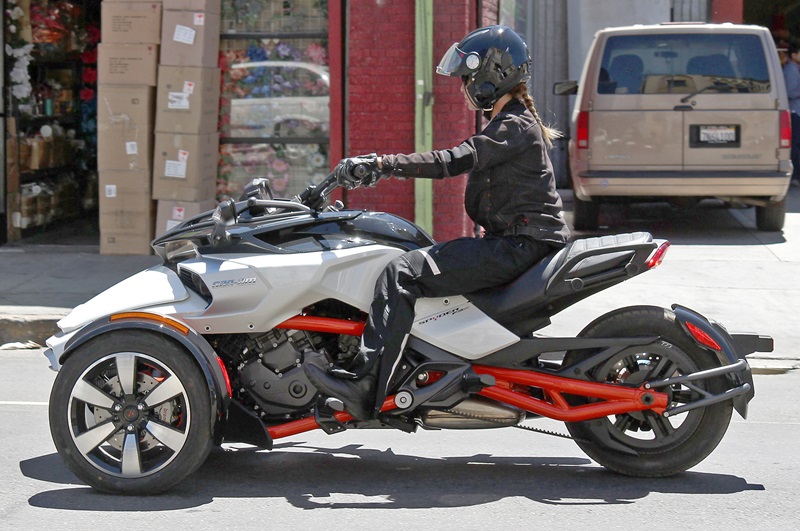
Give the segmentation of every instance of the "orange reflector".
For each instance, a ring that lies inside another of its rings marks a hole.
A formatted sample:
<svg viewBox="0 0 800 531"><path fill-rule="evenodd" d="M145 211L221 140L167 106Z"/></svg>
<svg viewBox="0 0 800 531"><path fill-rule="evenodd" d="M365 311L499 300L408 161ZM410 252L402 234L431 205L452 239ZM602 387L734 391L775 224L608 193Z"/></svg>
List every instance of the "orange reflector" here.
<svg viewBox="0 0 800 531"><path fill-rule="evenodd" d="M698 327L692 324L687 322L686 325L688 329L692 335L697 341L703 345L708 347L716 351L721 351L722 349L717 342L713 339L705 332Z"/></svg>
<svg viewBox="0 0 800 531"><path fill-rule="evenodd" d="M155 322L172 328L178 331L184 335L188 335L190 330L186 325L167 317L150 313L142 312L124 312L122 313L114 314L110 316L109 320L113 322L123 320L143 320Z"/></svg>

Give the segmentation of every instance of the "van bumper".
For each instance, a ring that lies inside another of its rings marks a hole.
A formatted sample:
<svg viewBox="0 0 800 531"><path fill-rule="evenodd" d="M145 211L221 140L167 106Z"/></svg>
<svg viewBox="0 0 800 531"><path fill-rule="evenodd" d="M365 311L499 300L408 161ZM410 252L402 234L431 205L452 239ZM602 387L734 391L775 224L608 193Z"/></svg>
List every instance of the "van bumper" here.
<svg viewBox="0 0 800 531"><path fill-rule="evenodd" d="M610 196L644 197L715 197L731 199L759 198L759 200L780 201L786 196L790 184L791 172L756 172L752 171L726 172L713 171L703 172L633 171L629 172L611 171L586 171L572 177L575 194L582 200L590 200L594 197Z"/></svg>

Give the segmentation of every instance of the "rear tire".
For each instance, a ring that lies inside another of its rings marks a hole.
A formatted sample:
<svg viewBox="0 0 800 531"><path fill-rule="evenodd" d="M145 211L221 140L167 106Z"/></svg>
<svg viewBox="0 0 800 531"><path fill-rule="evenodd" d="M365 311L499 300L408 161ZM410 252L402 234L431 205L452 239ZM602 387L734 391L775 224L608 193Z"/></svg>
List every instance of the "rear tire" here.
<svg viewBox="0 0 800 531"><path fill-rule="evenodd" d="M566 423L568 430L585 453L607 469L633 477L666 477L686 470L698 464L714 450L726 432L732 413L732 401L728 400L667 418L650 411L638 412L574 423ZM596 366L589 375L589 380L638 387L646 382L681 374L687 374L721 365L715 356L698 346L684 333L671 310L647 306L639 306L620 309L598 318L578 335L585 338L659 336L660 340L648 345L623 349L606 362ZM670 394L670 407L697 400L703 391L718 395L728 388L725 376L693 382L690 387L681 384L659 389ZM579 362L595 352L571 351L565 355L564 366ZM639 456L609 446L608 440L635 450ZM574 397L573 403L585 403L586 399Z"/></svg>
<svg viewBox="0 0 800 531"><path fill-rule="evenodd" d="M574 196L573 199L573 225L575 230L597 230L599 221L599 204L595 201L583 201Z"/></svg>
<svg viewBox="0 0 800 531"><path fill-rule="evenodd" d="M756 206L756 224L759 231L778 231L782 230L785 222L786 202L785 198L777 203L770 203L765 206Z"/></svg>
<svg viewBox="0 0 800 531"><path fill-rule="evenodd" d="M158 334L134 330L119 330L102 335L77 348L58 373L50 397L49 415L51 432L56 448L70 469L84 482L101 491L120 494L152 495L175 486L204 462L212 446L212 424L209 387L195 360L177 344Z"/></svg>

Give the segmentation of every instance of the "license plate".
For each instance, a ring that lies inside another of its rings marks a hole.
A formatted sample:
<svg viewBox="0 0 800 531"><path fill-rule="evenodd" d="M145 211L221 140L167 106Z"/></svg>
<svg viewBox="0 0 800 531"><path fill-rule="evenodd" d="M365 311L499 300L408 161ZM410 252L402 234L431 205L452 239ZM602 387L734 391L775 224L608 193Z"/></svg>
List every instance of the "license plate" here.
<svg viewBox="0 0 800 531"><path fill-rule="evenodd" d="M741 130L739 125L716 124L714 125L709 124L705 125L693 124L689 128L689 142L690 148L737 148L741 147Z"/></svg>
<svg viewBox="0 0 800 531"><path fill-rule="evenodd" d="M699 142L706 144L722 144L733 143L737 141L737 127L733 125L701 125L699 128Z"/></svg>

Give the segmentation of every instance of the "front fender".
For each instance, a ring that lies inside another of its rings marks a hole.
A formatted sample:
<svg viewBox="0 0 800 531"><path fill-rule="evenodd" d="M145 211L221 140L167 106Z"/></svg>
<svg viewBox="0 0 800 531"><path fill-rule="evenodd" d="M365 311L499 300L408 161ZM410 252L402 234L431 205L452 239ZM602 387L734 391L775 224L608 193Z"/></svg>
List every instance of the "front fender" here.
<svg viewBox="0 0 800 531"><path fill-rule="evenodd" d="M771 337L754 334L729 334L720 324L711 321L697 312L674 303L672 308L679 323L687 336L704 348L715 353L721 365L729 365L735 363L741 359L746 361L746 355L756 351L763 352L771 352L773 348L773 341ZM735 409L742 417L746 419L748 402L754 397L754 391L752 371L747 363L744 369L738 372L731 373L727 376L734 386L749 384L751 388L750 392L735 397L733 401ZM718 345L720 349L712 348L698 339L689 329L690 324L705 334Z"/></svg>
<svg viewBox="0 0 800 531"><path fill-rule="evenodd" d="M153 314L151 319L144 313L139 313L130 318L112 320L112 316L107 316L91 323L73 334L67 341L58 359L51 359L51 363L64 364L78 347L99 336L119 330L126 329L145 330L164 335L180 344L193 356L205 376L211 395L212 419L218 419L221 414L226 411L231 399L229 379L216 353L206 339L189 327L170 318L164 319ZM46 356L55 358L51 348ZM180 326L170 326L169 321L171 321Z"/></svg>

